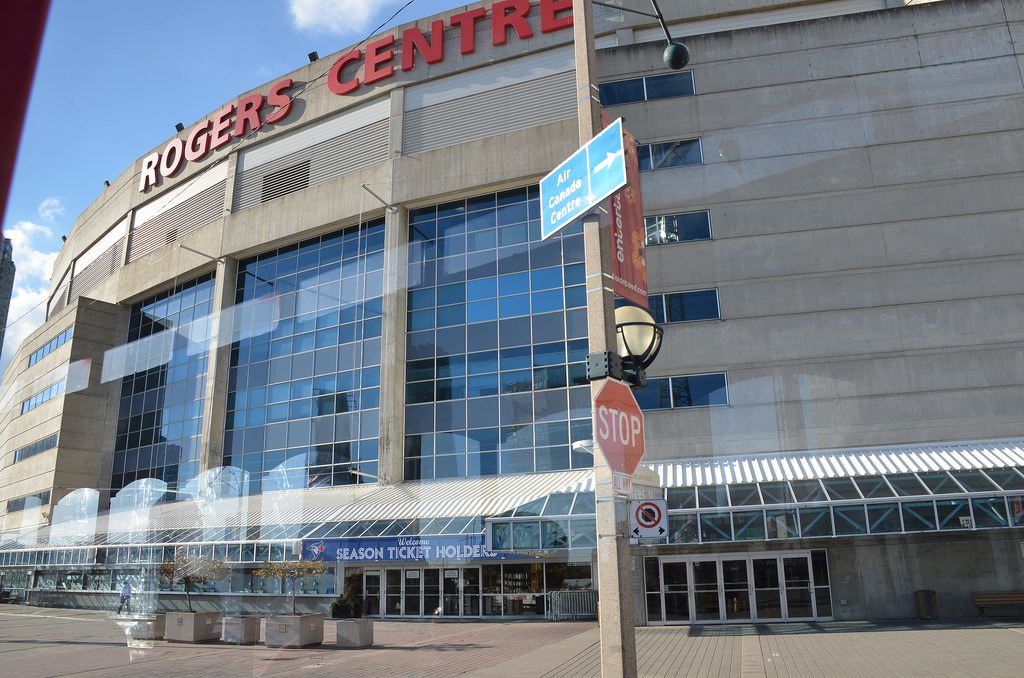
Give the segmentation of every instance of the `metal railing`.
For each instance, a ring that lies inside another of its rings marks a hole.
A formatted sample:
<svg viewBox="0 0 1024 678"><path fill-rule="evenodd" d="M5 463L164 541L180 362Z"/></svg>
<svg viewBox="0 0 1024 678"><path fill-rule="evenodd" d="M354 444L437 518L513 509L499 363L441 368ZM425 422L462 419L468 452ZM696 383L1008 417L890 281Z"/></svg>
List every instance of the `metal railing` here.
<svg viewBox="0 0 1024 678"><path fill-rule="evenodd" d="M598 592L593 590L568 590L566 591L552 591L548 593L547 619L554 621L593 619L597 619Z"/></svg>

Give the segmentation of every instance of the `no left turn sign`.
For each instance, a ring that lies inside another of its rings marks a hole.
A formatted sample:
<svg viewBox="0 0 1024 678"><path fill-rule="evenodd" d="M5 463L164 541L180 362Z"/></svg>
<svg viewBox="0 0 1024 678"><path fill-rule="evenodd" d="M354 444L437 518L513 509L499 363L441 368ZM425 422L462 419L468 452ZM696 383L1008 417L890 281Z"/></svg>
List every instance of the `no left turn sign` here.
<svg viewBox="0 0 1024 678"><path fill-rule="evenodd" d="M667 505L665 500L643 500L630 502L630 538L663 538L667 536Z"/></svg>

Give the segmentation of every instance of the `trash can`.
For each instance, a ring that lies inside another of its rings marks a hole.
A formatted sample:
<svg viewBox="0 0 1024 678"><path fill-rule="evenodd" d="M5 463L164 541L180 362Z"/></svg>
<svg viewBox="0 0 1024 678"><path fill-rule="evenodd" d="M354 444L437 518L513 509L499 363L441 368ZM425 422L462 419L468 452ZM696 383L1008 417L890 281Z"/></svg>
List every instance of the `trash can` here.
<svg viewBox="0 0 1024 678"><path fill-rule="evenodd" d="M934 619L938 617L936 592L932 590L919 590L915 592L915 600L917 615L919 619L927 620Z"/></svg>

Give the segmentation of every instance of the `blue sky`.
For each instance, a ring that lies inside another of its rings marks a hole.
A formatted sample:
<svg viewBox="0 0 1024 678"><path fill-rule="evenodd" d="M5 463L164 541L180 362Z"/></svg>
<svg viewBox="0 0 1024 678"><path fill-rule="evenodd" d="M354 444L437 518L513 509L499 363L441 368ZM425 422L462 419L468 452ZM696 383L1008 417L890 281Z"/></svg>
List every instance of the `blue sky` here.
<svg viewBox="0 0 1024 678"><path fill-rule="evenodd" d="M192 0L159 3L145 0L52 0L3 225L4 236L12 239L17 272L0 369L6 369L10 356L24 338L43 322L53 260L75 220L103 191L103 180L114 181L138 158L175 135L175 122L190 126L238 95L309 63L306 54L315 50L324 57L361 41L401 8L390 27L467 4L466 0L414 0L402 10L409 0L252 0L228 3Z"/></svg>

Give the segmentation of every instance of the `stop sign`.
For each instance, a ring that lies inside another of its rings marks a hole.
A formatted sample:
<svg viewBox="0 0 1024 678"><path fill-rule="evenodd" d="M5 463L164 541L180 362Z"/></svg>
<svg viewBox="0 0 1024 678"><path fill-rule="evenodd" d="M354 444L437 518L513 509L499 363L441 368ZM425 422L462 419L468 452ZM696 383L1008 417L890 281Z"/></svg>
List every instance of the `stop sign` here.
<svg viewBox="0 0 1024 678"><path fill-rule="evenodd" d="M594 436L612 470L621 473L632 474L645 453L643 415L629 386L618 380L606 379L594 401Z"/></svg>

